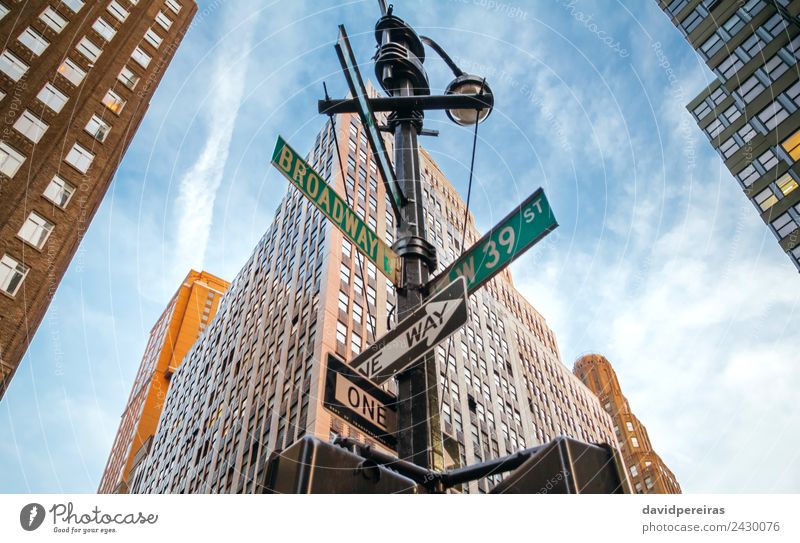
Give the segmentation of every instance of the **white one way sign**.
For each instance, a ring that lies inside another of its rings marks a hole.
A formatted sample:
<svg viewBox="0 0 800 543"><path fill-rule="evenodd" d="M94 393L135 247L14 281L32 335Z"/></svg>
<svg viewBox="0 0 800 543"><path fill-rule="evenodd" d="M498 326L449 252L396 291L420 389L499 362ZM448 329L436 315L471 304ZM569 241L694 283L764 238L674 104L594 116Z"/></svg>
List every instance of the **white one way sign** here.
<svg viewBox="0 0 800 543"><path fill-rule="evenodd" d="M382 384L398 372L406 368L460 328L468 320L466 281L462 276L458 278L417 309L393 329L349 362L349 366L378 385Z"/></svg>

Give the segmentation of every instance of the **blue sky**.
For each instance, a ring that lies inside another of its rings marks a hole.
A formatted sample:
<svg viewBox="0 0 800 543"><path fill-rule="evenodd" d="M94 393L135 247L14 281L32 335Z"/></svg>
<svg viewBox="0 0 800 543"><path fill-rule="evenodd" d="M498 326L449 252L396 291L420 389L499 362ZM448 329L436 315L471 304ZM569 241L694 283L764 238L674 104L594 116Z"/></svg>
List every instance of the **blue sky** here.
<svg viewBox="0 0 800 543"><path fill-rule="evenodd" d="M800 409L794 399L800 380L796 326L800 302L799 276L684 108L712 76L652 0L554 1L493 3L482 0L395 1L396 13L442 44L465 70L485 75L496 95L496 110L480 128L472 209L481 230L488 228L538 186L545 187L561 227L511 267L517 285L554 328L565 365L586 352L601 352L613 362L633 409L648 428L654 445L688 492L796 492L800 490ZM344 23L370 78L376 0L337 3L290 1L199 1L200 13L152 101L152 105L0 408L0 492L95 492L151 326L191 266L232 279L268 225L287 184L268 164L278 133L299 149L308 149L324 119L315 113L324 80L335 97L346 91L333 48L338 23ZM471 134L434 112L425 125L442 133L422 141L458 189L466 192ZM426 63L434 90L440 90L451 80L443 63L431 55Z"/></svg>

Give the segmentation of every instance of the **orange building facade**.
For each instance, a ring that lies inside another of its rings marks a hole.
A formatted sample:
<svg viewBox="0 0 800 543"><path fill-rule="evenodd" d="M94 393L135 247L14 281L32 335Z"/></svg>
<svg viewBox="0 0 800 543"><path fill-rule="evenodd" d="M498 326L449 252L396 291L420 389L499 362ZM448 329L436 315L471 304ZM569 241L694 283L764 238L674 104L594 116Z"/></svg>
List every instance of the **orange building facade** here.
<svg viewBox="0 0 800 543"><path fill-rule="evenodd" d="M152 329L126 408L122 415L120 424L98 491L100 493L127 493L142 458L146 456L159 422L171 377L193 345L215 316L221 298L229 286L228 282L208 273L191 270Z"/></svg>
<svg viewBox="0 0 800 543"><path fill-rule="evenodd" d="M601 355L591 354L579 358L574 365L574 373L598 398L606 411L611 415L619 448L624 460L632 487L636 493L661 494L674 494L681 493L681 488L674 475L654 450L645 427L633 413L627 400L623 394L615 372L609 361Z"/></svg>

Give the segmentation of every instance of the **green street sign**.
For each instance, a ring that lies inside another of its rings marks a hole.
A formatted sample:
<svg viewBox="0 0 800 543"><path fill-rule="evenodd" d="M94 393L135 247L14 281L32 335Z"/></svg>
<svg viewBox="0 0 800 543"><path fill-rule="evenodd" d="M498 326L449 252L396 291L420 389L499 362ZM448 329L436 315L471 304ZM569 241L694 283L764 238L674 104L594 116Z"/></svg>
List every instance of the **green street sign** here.
<svg viewBox="0 0 800 543"><path fill-rule="evenodd" d="M368 258L375 264L377 268L395 284L399 285L400 275L399 258L389 246L371 229L360 218L346 203L299 154L294 151L283 138L279 136L273 153L272 164L322 212Z"/></svg>
<svg viewBox="0 0 800 543"><path fill-rule="evenodd" d="M539 188L529 197L439 275L427 284L432 294L441 290L454 281L457 277L462 276L466 278L468 295L472 294L523 253L555 229L558 225L543 190Z"/></svg>

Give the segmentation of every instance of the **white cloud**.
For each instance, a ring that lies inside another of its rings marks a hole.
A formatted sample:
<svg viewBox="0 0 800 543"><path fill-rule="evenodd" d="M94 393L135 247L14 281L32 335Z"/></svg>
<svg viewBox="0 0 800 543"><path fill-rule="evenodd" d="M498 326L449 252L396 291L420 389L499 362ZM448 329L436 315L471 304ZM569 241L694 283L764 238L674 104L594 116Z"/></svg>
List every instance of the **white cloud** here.
<svg viewBox="0 0 800 543"><path fill-rule="evenodd" d="M223 39L220 49L215 55L214 68L209 85L209 93L205 101L204 118L207 137L201 152L193 166L186 172L180 182L178 198L175 203L177 218L177 255L174 262L177 269L185 270L191 267L202 269L212 223L216 196L222 182L235 126L244 93L250 50L257 17L244 17L244 13L229 9L226 16L226 28L230 30Z"/></svg>

